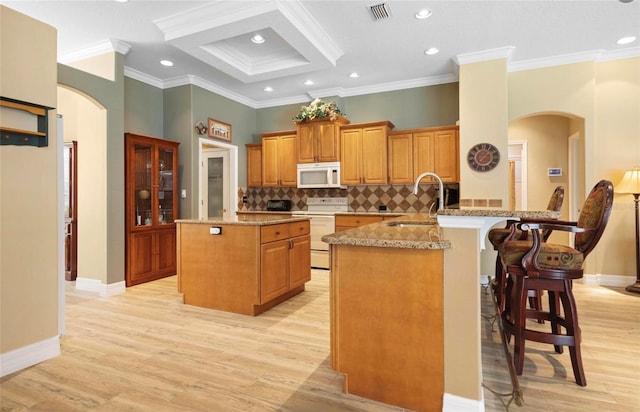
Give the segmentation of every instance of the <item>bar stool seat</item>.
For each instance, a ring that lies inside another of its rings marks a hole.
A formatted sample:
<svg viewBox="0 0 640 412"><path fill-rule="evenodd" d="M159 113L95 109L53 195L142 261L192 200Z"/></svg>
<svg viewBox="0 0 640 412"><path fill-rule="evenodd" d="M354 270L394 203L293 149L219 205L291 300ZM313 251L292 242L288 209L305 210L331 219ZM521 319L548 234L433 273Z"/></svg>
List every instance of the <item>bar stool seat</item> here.
<svg viewBox="0 0 640 412"><path fill-rule="evenodd" d="M517 224L520 230L528 231L530 241L507 240L498 247L498 254L507 275L504 300L505 305L501 315L502 324L507 341L514 337L514 353L513 360L515 371L520 376L523 371L525 346L525 340L553 344L556 353L563 353L563 346L569 346L572 367L577 385L586 386L586 382L580 350L581 336L575 299L572 290L572 280L583 278L583 266L585 258L598 242L606 226L610 215L613 198L613 185L608 180L602 180L592 189L583 206L577 222L565 222L561 221L536 223L531 221ZM545 243L541 232L560 230L574 233L574 248L564 245ZM547 291L549 296L549 310L538 307L530 309L526 308L528 290ZM544 332L528 328L527 319L551 322L551 332Z"/></svg>

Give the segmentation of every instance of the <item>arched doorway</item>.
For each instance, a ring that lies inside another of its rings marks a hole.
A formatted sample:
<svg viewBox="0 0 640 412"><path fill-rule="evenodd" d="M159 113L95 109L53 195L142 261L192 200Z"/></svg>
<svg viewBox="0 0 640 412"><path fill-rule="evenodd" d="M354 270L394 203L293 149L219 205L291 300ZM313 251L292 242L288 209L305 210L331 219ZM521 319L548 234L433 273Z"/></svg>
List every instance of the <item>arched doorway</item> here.
<svg viewBox="0 0 640 412"><path fill-rule="evenodd" d="M565 200L560 217L567 220L576 218L585 195L584 190L585 171L584 158L584 119L569 113L549 112L526 115L511 122L508 128L509 143L526 144L526 186L522 187L527 199L526 209L533 210L542 210L546 208L550 196L556 186L561 185L565 186ZM568 242L569 236L566 234L554 233L555 242ZM560 174L553 174L549 169L561 170Z"/></svg>

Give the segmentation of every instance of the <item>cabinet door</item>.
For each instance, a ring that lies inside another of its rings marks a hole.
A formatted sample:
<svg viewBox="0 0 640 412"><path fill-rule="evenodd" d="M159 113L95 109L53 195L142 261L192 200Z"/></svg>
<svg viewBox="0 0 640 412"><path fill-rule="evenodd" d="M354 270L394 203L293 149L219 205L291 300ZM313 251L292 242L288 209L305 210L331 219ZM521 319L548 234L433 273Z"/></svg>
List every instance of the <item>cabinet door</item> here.
<svg viewBox="0 0 640 412"><path fill-rule="evenodd" d="M413 135L410 133L403 133L405 134L392 135L388 137L388 165L389 183L393 184L398 183L413 183L414 179L413 174Z"/></svg>
<svg viewBox="0 0 640 412"><path fill-rule="evenodd" d="M161 230L156 232L155 240L156 262L157 266L156 269L159 275L171 274L175 274L176 270L176 233L174 228L170 230Z"/></svg>
<svg viewBox="0 0 640 412"><path fill-rule="evenodd" d="M153 177L154 146L147 141L128 138L127 169L127 203L131 206L127 212L127 220L130 224L129 231L135 226L152 226L154 221L153 204L155 183Z"/></svg>
<svg viewBox="0 0 640 412"><path fill-rule="evenodd" d="M362 183L361 178L361 147L360 149L362 130L360 129L341 130L341 183L344 185L357 185Z"/></svg>
<svg viewBox="0 0 640 412"><path fill-rule="evenodd" d="M444 182L459 182L459 163L458 134L457 130L443 130L441 131L436 131L434 137L434 171L441 177Z"/></svg>
<svg viewBox="0 0 640 412"><path fill-rule="evenodd" d="M258 187L262 186L262 146L259 144L252 144L246 145L247 151L247 187Z"/></svg>
<svg viewBox="0 0 640 412"><path fill-rule="evenodd" d="M287 135L279 138L278 154L280 165L279 164L280 186L297 186L297 173L296 150L296 135Z"/></svg>
<svg viewBox="0 0 640 412"><path fill-rule="evenodd" d="M262 244L261 247L261 266L260 289L260 303L264 304L288 291L289 287L289 239L285 240Z"/></svg>
<svg viewBox="0 0 640 412"><path fill-rule="evenodd" d="M385 127L375 127L373 128L367 128L363 129L361 146L362 150L362 171L363 183L368 184L387 184L387 135Z"/></svg>
<svg viewBox="0 0 640 412"><path fill-rule="evenodd" d="M298 152L297 159L298 163L311 163L315 162L316 150L315 151L314 128L314 124L304 123L302 124L298 124L297 130L298 148Z"/></svg>
<svg viewBox="0 0 640 412"><path fill-rule="evenodd" d="M156 255L154 247L154 231L145 231L138 233L134 233L129 236L129 254L128 265L129 275L127 279L127 287L144 282L153 277L155 270L154 259Z"/></svg>
<svg viewBox="0 0 640 412"><path fill-rule="evenodd" d="M413 134L413 146L414 178L417 178L420 174L428 171L433 173L434 169L433 156L434 147L433 146L434 132L417 132ZM435 182L435 179L428 177L420 182Z"/></svg>
<svg viewBox="0 0 640 412"><path fill-rule="evenodd" d="M166 145L159 143L156 150L157 161L154 162L155 174L155 184L156 190L154 195L156 200L157 207L153 207L155 213L152 218L153 222L157 222L159 226L173 224L177 216L177 182L175 174L177 167L177 151L175 146Z"/></svg>
<svg viewBox="0 0 640 412"><path fill-rule="evenodd" d="M289 290L304 284L311 279L311 252L310 245L311 241L309 235L292 238L291 241L291 248L289 251Z"/></svg>
<svg viewBox="0 0 640 412"><path fill-rule="evenodd" d="M265 186L278 186L279 182L279 173L278 168L279 164L278 157L278 138L275 137L262 138L262 184Z"/></svg>
<svg viewBox="0 0 640 412"><path fill-rule="evenodd" d="M339 128L332 122L321 122L314 126L314 135L316 142L316 149L317 147L316 158L318 162L334 162L339 160L339 145L338 141L339 135Z"/></svg>

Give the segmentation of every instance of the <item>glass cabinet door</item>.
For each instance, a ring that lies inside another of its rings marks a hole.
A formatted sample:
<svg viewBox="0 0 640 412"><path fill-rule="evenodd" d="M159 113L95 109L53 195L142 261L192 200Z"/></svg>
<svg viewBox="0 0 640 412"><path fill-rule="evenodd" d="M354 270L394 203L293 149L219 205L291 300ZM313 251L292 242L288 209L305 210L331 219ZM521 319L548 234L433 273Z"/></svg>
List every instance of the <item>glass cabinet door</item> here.
<svg viewBox="0 0 640 412"><path fill-rule="evenodd" d="M175 194L173 189L174 185L173 180L173 175L175 151L174 149L160 147L158 151L158 167L157 171L158 183L158 190L157 194L158 200L158 213L157 218L160 225L173 223L175 218L173 207Z"/></svg>
<svg viewBox="0 0 640 412"><path fill-rule="evenodd" d="M135 225L137 226L152 225L152 220L152 164L153 160L152 153L152 145L135 144L134 148L135 164Z"/></svg>

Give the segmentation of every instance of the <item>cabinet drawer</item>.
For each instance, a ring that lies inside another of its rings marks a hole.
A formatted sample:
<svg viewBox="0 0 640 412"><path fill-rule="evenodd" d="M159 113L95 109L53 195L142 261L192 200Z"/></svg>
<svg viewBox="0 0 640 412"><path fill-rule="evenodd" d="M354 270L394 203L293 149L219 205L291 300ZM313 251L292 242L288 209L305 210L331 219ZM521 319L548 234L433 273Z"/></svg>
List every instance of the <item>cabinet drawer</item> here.
<svg viewBox="0 0 640 412"><path fill-rule="evenodd" d="M289 224L280 224L264 226L261 227L261 243L266 243L278 240L285 239L289 238Z"/></svg>
<svg viewBox="0 0 640 412"><path fill-rule="evenodd" d="M356 215L352 216L336 216L335 226L343 226L356 227L366 225L383 221L383 216L371 216Z"/></svg>
<svg viewBox="0 0 640 412"><path fill-rule="evenodd" d="M292 237L300 236L309 234L310 232L310 222L308 221L305 221L301 222L289 223L289 235Z"/></svg>

